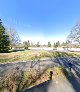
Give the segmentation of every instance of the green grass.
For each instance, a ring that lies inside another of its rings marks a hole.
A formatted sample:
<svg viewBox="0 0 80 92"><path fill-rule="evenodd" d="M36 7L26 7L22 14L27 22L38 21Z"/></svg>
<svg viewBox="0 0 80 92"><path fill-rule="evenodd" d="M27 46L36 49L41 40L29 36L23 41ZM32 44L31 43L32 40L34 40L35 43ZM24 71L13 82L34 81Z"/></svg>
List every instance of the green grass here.
<svg viewBox="0 0 80 92"><path fill-rule="evenodd" d="M1 63L8 62L22 61L28 60L32 60L44 58L48 58L59 57L71 56L76 57L76 56L80 56L80 54L77 52L78 53L74 52L76 53L72 52L66 52L68 53L64 52L56 52L52 51L38 50L24 50L26 51L22 51L7 53L0 53L0 61Z"/></svg>

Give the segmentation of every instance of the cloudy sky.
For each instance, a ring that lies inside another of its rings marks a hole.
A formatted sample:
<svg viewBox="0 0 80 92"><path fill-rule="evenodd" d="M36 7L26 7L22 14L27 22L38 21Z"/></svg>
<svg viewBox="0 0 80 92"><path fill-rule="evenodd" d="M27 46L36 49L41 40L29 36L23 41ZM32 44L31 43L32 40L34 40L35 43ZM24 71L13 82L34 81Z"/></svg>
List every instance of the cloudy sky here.
<svg viewBox="0 0 80 92"><path fill-rule="evenodd" d="M2 19L3 23L6 27L11 27L15 29L18 33L22 41L30 40L32 42L36 43L38 41L43 44L44 42L45 44L49 41L53 42L51 43L58 41L62 42L65 41L67 36L70 32L70 31L75 24L80 20L80 0L0 0L0 18Z"/></svg>

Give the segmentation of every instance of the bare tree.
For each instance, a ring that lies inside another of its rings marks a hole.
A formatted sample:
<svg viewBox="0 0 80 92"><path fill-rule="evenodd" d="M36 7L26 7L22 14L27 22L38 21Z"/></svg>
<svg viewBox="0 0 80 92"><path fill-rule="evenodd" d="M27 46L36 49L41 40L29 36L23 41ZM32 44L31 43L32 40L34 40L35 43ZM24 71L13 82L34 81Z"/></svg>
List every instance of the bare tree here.
<svg viewBox="0 0 80 92"><path fill-rule="evenodd" d="M78 43L80 46L80 23L79 23L75 25L72 29L70 33L67 38L67 41L70 41L72 43Z"/></svg>
<svg viewBox="0 0 80 92"><path fill-rule="evenodd" d="M11 48L12 47L16 45L20 44L21 41L19 36L17 32L12 28L10 28L6 31L9 37L10 41Z"/></svg>

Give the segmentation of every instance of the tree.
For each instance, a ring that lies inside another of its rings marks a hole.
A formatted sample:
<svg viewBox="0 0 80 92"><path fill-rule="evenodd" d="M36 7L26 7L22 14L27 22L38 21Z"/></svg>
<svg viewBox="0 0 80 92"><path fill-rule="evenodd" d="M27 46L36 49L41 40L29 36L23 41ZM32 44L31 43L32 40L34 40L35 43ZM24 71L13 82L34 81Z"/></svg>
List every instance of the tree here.
<svg viewBox="0 0 80 92"><path fill-rule="evenodd" d="M57 48L58 47L56 43L54 43L54 48Z"/></svg>
<svg viewBox="0 0 80 92"><path fill-rule="evenodd" d="M22 43L24 44L24 48L27 50L28 50L28 46L29 48L28 43L29 42L25 41Z"/></svg>
<svg viewBox="0 0 80 92"><path fill-rule="evenodd" d="M69 47L70 49L72 46L71 42L69 41L65 41L67 42L63 42L62 44L64 51L67 47L67 51Z"/></svg>
<svg viewBox="0 0 80 92"><path fill-rule="evenodd" d="M49 41L48 43L48 47L51 47L51 43Z"/></svg>
<svg viewBox="0 0 80 92"><path fill-rule="evenodd" d="M70 33L67 38L68 41L72 43L76 43L75 42L79 44L80 46L80 23L79 23L73 27Z"/></svg>
<svg viewBox="0 0 80 92"><path fill-rule="evenodd" d="M60 46L60 42L59 41L55 43L54 44L55 49L56 48Z"/></svg>
<svg viewBox="0 0 80 92"><path fill-rule="evenodd" d="M40 43L38 41L36 45L38 47L40 47Z"/></svg>
<svg viewBox="0 0 80 92"><path fill-rule="evenodd" d="M9 48L10 40L9 42L9 37L6 33L4 26L3 27L2 22L0 18L0 52L8 52Z"/></svg>
<svg viewBox="0 0 80 92"><path fill-rule="evenodd" d="M34 47L34 45L32 41L30 46L33 47Z"/></svg>
<svg viewBox="0 0 80 92"><path fill-rule="evenodd" d="M60 46L60 42L59 41L55 43L59 46L58 47Z"/></svg>
<svg viewBox="0 0 80 92"><path fill-rule="evenodd" d="M28 39L28 47L30 47L30 41Z"/></svg>
<svg viewBox="0 0 80 92"><path fill-rule="evenodd" d="M10 44L11 48L21 43L19 42L21 41L19 36L17 32L12 28L10 28L5 32L7 32L7 36L8 35L10 40Z"/></svg>
<svg viewBox="0 0 80 92"><path fill-rule="evenodd" d="M28 41L24 41L23 44L24 44L24 48L27 49L31 46L30 45L29 39Z"/></svg>

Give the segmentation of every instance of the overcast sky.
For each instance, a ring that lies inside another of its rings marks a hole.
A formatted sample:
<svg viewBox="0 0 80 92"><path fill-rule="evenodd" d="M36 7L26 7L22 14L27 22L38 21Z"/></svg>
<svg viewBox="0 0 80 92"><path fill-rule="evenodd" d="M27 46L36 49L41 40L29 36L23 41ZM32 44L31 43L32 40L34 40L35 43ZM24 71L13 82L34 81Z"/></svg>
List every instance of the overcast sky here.
<svg viewBox="0 0 80 92"><path fill-rule="evenodd" d="M29 40L35 42L40 41L42 43L47 43L47 41L49 41L53 42L57 41L64 42L67 36L70 32L71 28L80 20L80 0L0 0L0 17L2 20L5 26L14 28L18 33L19 34L22 41Z"/></svg>

